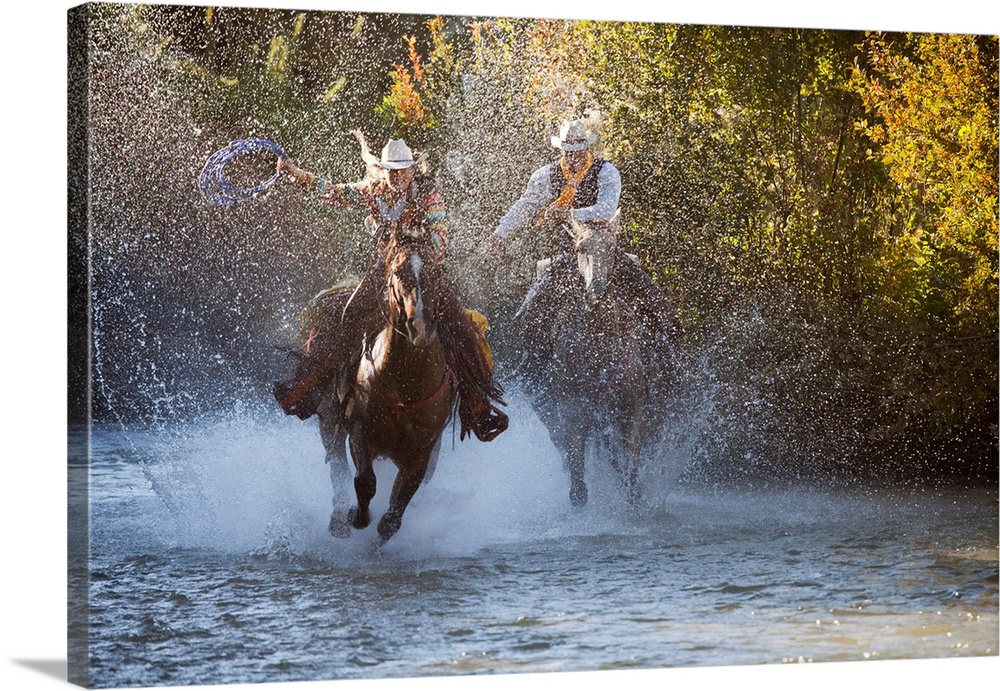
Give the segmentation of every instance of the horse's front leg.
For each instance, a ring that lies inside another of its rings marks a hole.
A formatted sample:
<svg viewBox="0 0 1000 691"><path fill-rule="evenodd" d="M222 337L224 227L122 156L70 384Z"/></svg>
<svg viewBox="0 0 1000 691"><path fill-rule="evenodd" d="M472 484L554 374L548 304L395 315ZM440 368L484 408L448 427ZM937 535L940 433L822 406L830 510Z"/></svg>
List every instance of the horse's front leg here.
<svg viewBox="0 0 1000 691"><path fill-rule="evenodd" d="M377 529L383 544L389 540L400 528L403 514L416 491L424 479L428 466L428 462L432 452L420 453L417 459L406 465L400 465L393 487L388 510L381 518L378 524Z"/></svg>
<svg viewBox="0 0 1000 691"><path fill-rule="evenodd" d="M352 434L350 438L351 453L356 469L354 483L357 505L348 511L347 518L353 527L360 530L366 528L370 522L370 503L376 492L376 477L373 469L371 453L361 434Z"/></svg>
<svg viewBox="0 0 1000 691"><path fill-rule="evenodd" d="M585 481L585 460L586 438L584 434L577 434L576 436L568 440L565 446L565 457L570 476L570 498L572 506L579 507L586 505L588 498L588 491Z"/></svg>
<svg viewBox="0 0 1000 691"><path fill-rule="evenodd" d="M346 432L339 426L331 430L324 431L322 417L320 428L326 451L326 462L328 466L331 481L332 493L332 510L328 526L328 530L332 536L339 538L350 537L350 528L348 513L350 502L349 487L351 478L345 444L346 440Z"/></svg>
<svg viewBox="0 0 1000 691"><path fill-rule="evenodd" d="M427 467L422 482L425 484L431 480L436 469L437 463L440 453L442 442L442 434L434 445L429 457Z"/></svg>
<svg viewBox="0 0 1000 691"><path fill-rule="evenodd" d="M627 430L623 445L626 458L621 470L626 490L626 498L629 504L634 505L638 504L640 500L641 490L639 479L643 432L641 424L636 417L631 426L631 429Z"/></svg>
<svg viewBox="0 0 1000 691"><path fill-rule="evenodd" d="M579 418L557 404L548 406L543 402L536 410L548 430L550 439L563 460L564 469L570 474L570 498L572 506L581 507L587 504L588 492L585 482L585 453L587 438L578 422ZM550 400L546 403L552 404L556 402Z"/></svg>

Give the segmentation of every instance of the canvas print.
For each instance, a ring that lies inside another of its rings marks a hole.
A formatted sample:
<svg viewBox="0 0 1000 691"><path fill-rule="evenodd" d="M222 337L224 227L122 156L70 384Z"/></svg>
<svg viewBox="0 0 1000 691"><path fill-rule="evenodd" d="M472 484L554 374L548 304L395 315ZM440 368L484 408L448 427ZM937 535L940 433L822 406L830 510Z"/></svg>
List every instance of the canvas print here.
<svg viewBox="0 0 1000 691"><path fill-rule="evenodd" d="M998 36L542 18L91 2L69 11L69 679L93 688L226 684L998 656L998 222Z"/></svg>

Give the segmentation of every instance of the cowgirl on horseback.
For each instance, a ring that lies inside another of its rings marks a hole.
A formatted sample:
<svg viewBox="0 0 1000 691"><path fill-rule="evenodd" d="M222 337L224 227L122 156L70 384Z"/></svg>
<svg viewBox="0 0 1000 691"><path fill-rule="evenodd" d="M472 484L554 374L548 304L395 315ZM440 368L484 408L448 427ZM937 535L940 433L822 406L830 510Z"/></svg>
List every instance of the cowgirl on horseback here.
<svg viewBox="0 0 1000 691"><path fill-rule="evenodd" d="M325 392L338 373L358 361L365 339L385 324L380 306L385 272L385 250L392 237L405 237L427 242L437 262L443 262L448 246L447 214L444 200L424 166L402 139L389 139L379 159L370 154L360 132L355 132L362 146L362 155L367 167L366 177L359 182L336 184L300 168L288 158L278 158L278 172L287 176L304 190L318 195L324 202L343 207L359 207L370 211L364 225L376 237L378 245L375 260L340 313L328 317L310 336L298 370L293 379L275 384L274 395L286 413L305 419L315 414ZM495 383L483 349L481 335L455 298L450 301L443 316L449 327L439 331L450 367L458 382L462 438L470 431L483 441L492 440L507 427L507 416L497 408L503 391Z"/></svg>

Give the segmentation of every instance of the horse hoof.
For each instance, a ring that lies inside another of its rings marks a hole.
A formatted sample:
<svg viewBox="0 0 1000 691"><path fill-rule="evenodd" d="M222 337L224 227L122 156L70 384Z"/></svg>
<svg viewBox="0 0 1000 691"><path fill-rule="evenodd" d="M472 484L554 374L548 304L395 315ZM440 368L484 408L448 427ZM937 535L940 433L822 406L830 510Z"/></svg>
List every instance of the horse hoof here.
<svg viewBox="0 0 1000 691"><path fill-rule="evenodd" d="M370 523L370 515L368 511L362 512L356 508L351 508L348 512L347 518L349 523L356 529L361 530L367 527Z"/></svg>
<svg viewBox="0 0 1000 691"><path fill-rule="evenodd" d="M336 509L331 515L328 527L328 532L334 537L340 539L348 538L350 535L350 518L347 512L342 509Z"/></svg>
<svg viewBox="0 0 1000 691"><path fill-rule="evenodd" d="M398 531L401 526L401 517L386 513L380 520L377 527L377 530L383 544L389 540Z"/></svg>
<svg viewBox="0 0 1000 691"><path fill-rule="evenodd" d="M641 496L640 490L636 487L630 487L627 494L627 498L628 504L632 506L636 506L640 504Z"/></svg>
<svg viewBox="0 0 1000 691"><path fill-rule="evenodd" d="M570 498L572 506L577 507L582 507L586 505L588 500L588 491L586 485L582 484L571 487L570 492Z"/></svg>

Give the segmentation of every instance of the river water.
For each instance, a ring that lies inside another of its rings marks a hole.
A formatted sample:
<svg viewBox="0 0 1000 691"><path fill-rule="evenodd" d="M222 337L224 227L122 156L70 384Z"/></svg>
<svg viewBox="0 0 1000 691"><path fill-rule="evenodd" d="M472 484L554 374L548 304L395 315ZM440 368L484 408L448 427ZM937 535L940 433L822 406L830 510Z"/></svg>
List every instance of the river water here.
<svg viewBox="0 0 1000 691"><path fill-rule="evenodd" d="M978 656L998 655L998 527L995 489L936 489L712 491L674 480L680 458L663 457L662 486L648 481L644 506L624 509L611 473L598 465L588 468L592 502L582 510L569 507L567 478L537 419L515 402L510 431L491 444L447 439L435 475L416 495L395 538L377 550L374 524L342 541L326 534L331 492L315 424L273 414L235 413L194 424L151 427L96 426L91 439L91 684L100 687L398 677ZM384 510L393 470L382 462L373 516Z"/></svg>

